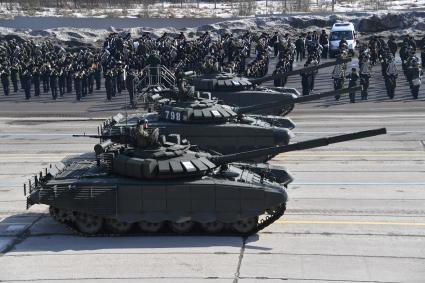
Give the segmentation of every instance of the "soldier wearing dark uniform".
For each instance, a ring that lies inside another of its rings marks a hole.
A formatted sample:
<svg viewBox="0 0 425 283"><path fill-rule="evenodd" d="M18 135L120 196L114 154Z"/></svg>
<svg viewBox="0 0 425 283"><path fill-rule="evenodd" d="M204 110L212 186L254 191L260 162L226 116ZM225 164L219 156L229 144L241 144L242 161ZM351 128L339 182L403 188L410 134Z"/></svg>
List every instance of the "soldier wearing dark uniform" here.
<svg viewBox="0 0 425 283"><path fill-rule="evenodd" d="M10 80L9 82L10 72L9 70L5 64L0 72L0 75L3 88L4 92L4 95L7 96L9 95L9 90Z"/></svg>
<svg viewBox="0 0 425 283"><path fill-rule="evenodd" d="M421 58L422 68L425 68L425 36L421 39L420 43L421 51Z"/></svg>
<svg viewBox="0 0 425 283"><path fill-rule="evenodd" d="M301 84L302 82L302 95L305 96L309 95L311 91L312 78L313 76L311 72L304 72L299 75L302 77ZM304 65L304 67L308 67L310 64L309 60L307 60L307 61Z"/></svg>
<svg viewBox="0 0 425 283"><path fill-rule="evenodd" d="M274 56L276 57L278 55L279 47L278 48L279 44L280 41L278 32L275 32L273 36L270 41L270 46L273 46L274 52Z"/></svg>
<svg viewBox="0 0 425 283"><path fill-rule="evenodd" d="M44 64L41 69L41 73L43 86L43 91L44 93L48 93L50 89L49 84L49 80L50 74L51 72L50 67L48 64Z"/></svg>
<svg viewBox="0 0 425 283"><path fill-rule="evenodd" d="M334 90L338 90L343 88L345 77L345 68L346 68L345 64L337 64L339 65L335 65L332 75L333 81L334 79ZM337 100L337 102L340 98L340 95L335 95L335 100Z"/></svg>
<svg viewBox="0 0 425 283"><path fill-rule="evenodd" d="M296 61L302 61L304 59L305 49L305 43L303 38L301 34L295 42L296 50Z"/></svg>
<svg viewBox="0 0 425 283"><path fill-rule="evenodd" d="M402 62L402 69L405 74L406 74L408 65L407 64L407 59L409 55L409 50L408 52L409 47L406 41L403 41L402 45L399 51L400 58Z"/></svg>
<svg viewBox="0 0 425 283"><path fill-rule="evenodd" d="M276 67L276 69L273 73L274 77L274 86L279 87L283 87L285 86L287 81L287 77L285 76L280 76L280 75L285 73L286 68L284 64L286 64L285 63L284 59L281 59L278 63Z"/></svg>
<svg viewBox="0 0 425 283"><path fill-rule="evenodd" d="M116 85L118 94L121 94L122 91L125 87L124 75L124 71L121 64L116 68Z"/></svg>
<svg viewBox="0 0 425 283"><path fill-rule="evenodd" d="M93 93L94 83L95 81L94 77L95 69L95 65L93 64L88 70L87 77L88 75L88 93L91 94Z"/></svg>
<svg viewBox="0 0 425 283"><path fill-rule="evenodd" d="M59 73L58 81L59 89L59 93L61 97L63 96L66 91L66 79L67 75L64 67L61 67Z"/></svg>
<svg viewBox="0 0 425 283"><path fill-rule="evenodd" d="M31 72L27 69L25 69L22 73L22 83L24 87L24 91L26 99L27 100L29 100L31 97L31 85L32 77Z"/></svg>
<svg viewBox="0 0 425 283"><path fill-rule="evenodd" d="M357 68L352 68L352 72L345 77L349 80L348 87L353 87L357 86L357 82L359 79L359 75L356 69ZM350 103L355 103L355 92L351 92L349 93Z"/></svg>
<svg viewBox="0 0 425 283"><path fill-rule="evenodd" d="M419 90L421 83L421 78L423 74L423 72L416 57L414 57L411 61L411 65L408 67L407 76L413 98L416 99L418 98Z"/></svg>
<svg viewBox="0 0 425 283"><path fill-rule="evenodd" d="M127 90L128 90L130 100L130 104L131 104L133 108L135 106L134 99L134 88L136 81L136 74L135 76L134 70L130 69L126 77L126 82L125 80Z"/></svg>
<svg viewBox="0 0 425 283"><path fill-rule="evenodd" d="M322 32L319 39L319 42L322 48L322 58L326 58L325 59L328 57L329 43L329 39L327 34L325 30L322 30Z"/></svg>
<svg viewBox="0 0 425 283"><path fill-rule="evenodd" d="M18 81L19 71L20 67L18 63L16 63L12 65L11 70L11 79L13 86L13 87L15 94L18 90Z"/></svg>
<svg viewBox="0 0 425 283"><path fill-rule="evenodd" d="M371 66L369 62L369 55L367 54L363 54L361 58L360 60L359 58L359 66L360 72L359 70L360 78L360 83L362 87L361 98L363 100L367 100L368 98L368 94L369 80L371 76L370 73L370 68Z"/></svg>
<svg viewBox="0 0 425 283"><path fill-rule="evenodd" d="M52 99L56 100L57 98L58 79L58 73L56 69L57 68L53 66L51 71L49 80L50 82L50 87L52 95Z"/></svg>
<svg viewBox="0 0 425 283"><path fill-rule="evenodd" d="M395 55L397 51L397 44L394 37L392 36L391 35L387 43L388 47L390 50L390 51L395 58Z"/></svg>
<svg viewBox="0 0 425 283"><path fill-rule="evenodd" d="M76 95L76 100L79 101L81 100L82 92L82 82L81 75L79 70L77 70L74 74L74 87Z"/></svg>
<svg viewBox="0 0 425 283"><path fill-rule="evenodd" d="M41 83L40 79L41 75L40 68L36 66L35 68L34 66L33 75L34 93L35 96L39 96L40 94L40 83Z"/></svg>
<svg viewBox="0 0 425 283"><path fill-rule="evenodd" d="M101 64L98 62L95 63L96 67L94 72L94 76L96 83L96 90L100 90L101 86L101 75L102 71Z"/></svg>
<svg viewBox="0 0 425 283"><path fill-rule="evenodd" d="M86 97L88 92L88 78L87 71L84 69L80 71L81 80L82 92L81 90L82 97Z"/></svg>
<svg viewBox="0 0 425 283"><path fill-rule="evenodd" d="M394 58L395 57L389 56L387 60L387 67L385 73L384 80L385 78L385 84L387 92L388 98L393 99L395 94L396 82L398 75L396 64Z"/></svg>
<svg viewBox="0 0 425 283"><path fill-rule="evenodd" d="M27 67L25 63L21 62L20 64L19 71L19 76L21 87L21 89L25 89L25 83L23 78L23 74L26 69L27 69Z"/></svg>
<svg viewBox="0 0 425 283"><path fill-rule="evenodd" d="M111 84L112 82L111 93L112 97L115 97L116 95L117 87L117 83L116 72L115 68L112 68L111 71Z"/></svg>
<svg viewBox="0 0 425 283"><path fill-rule="evenodd" d="M105 75L105 84L107 100L111 102L113 90L113 80L114 78L113 73L111 69L108 69Z"/></svg>
<svg viewBox="0 0 425 283"><path fill-rule="evenodd" d="M65 70L66 70L66 87L67 93L72 93L73 77L74 77L72 65L71 64L67 66Z"/></svg>

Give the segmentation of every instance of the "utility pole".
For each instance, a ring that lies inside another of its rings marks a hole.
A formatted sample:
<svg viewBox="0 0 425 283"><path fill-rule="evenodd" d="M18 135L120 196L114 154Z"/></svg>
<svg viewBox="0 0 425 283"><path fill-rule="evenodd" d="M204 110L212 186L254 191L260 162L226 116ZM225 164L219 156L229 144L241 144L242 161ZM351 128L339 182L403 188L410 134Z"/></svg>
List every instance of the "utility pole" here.
<svg viewBox="0 0 425 283"><path fill-rule="evenodd" d="M334 8L336 1L337 0L332 0L332 12L334 12Z"/></svg>

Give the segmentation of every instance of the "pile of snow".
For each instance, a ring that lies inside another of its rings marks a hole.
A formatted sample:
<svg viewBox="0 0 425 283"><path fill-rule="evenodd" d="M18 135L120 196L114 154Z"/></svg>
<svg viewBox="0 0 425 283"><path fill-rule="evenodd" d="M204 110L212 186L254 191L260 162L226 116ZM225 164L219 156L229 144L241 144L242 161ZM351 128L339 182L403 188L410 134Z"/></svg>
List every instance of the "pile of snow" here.
<svg viewBox="0 0 425 283"><path fill-rule="evenodd" d="M19 4L12 1L8 3L3 0L0 4L0 18L12 18L18 16L33 16L42 17L46 16L55 17L81 17L102 18L111 17L130 18L143 17L166 18L228 18L241 16L270 15L298 12L298 1L294 0L267 0L269 1L223 2L215 2L183 3L183 5L169 2L162 2L146 5L135 5L131 8L106 8L88 9L80 8L76 9L66 8L46 8L40 7L31 9L23 7ZM425 8L425 0L338 0L334 7L334 12L341 12L392 11ZM312 0L306 7L302 6L301 9L313 12L332 12L332 0Z"/></svg>
<svg viewBox="0 0 425 283"><path fill-rule="evenodd" d="M178 35L182 30L190 38L200 35L208 30L214 38L227 32L236 34L245 33L246 31L259 32L265 31L271 33L275 31L292 34L294 36L304 32L325 29L329 32L329 30L334 23L340 21L348 21L354 23L359 33L360 39L375 35L387 36L391 34L398 36L409 34L422 37L425 30L425 12L415 12L385 13L381 12L379 13L357 13L341 15L319 16L310 16L306 15L294 16L283 16L253 17L229 21L225 21L209 25L205 25L193 28L188 28L178 29L173 27L156 29L147 27L124 29L119 29L111 27L106 29L72 28L60 28L48 29L40 31L27 29L0 28L0 37L13 36L38 40L50 40L62 43L69 46L79 46L83 45L92 46L100 46L107 35L112 32L128 31L135 38L139 37L145 32L150 32L153 37L159 37L165 32Z"/></svg>

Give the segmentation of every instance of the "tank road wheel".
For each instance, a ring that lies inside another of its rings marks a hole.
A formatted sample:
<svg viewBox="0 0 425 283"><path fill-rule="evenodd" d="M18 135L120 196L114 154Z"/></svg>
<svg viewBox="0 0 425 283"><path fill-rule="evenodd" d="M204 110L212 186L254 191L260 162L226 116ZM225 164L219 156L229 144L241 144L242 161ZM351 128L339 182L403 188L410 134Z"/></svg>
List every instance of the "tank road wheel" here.
<svg viewBox="0 0 425 283"><path fill-rule="evenodd" d="M58 219L58 215L59 209L55 207L51 206L49 208L49 212L51 216L54 220L59 221Z"/></svg>
<svg viewBox="0 0 425 283"><path fill-rule="evenodd" d="M150 222L142 220L143 221L138 222L138 226L142 231L151 233L158 232L163 226L163 222Z"/></svg>
<svg viewBox="0 0 425 283"><path fill-rule="evenodd" d="M106 219L105 222L106 228L110 231L114 233L121 234L127 233L132 227L132 223L127 222L123 221L120 221L116 219Z"/></svg>
<svg viewBox="0 0 425 283"><path fill-rule="evenodd" d="M250 233L257 227L258 217L251 217L253 218L242 219L235 222L231 224L232 229L236 232L240 234L248 234Z"/></svg>
<svg viewBox="0 0 425 283"><path fill-rule="evenodd" d="M171 228L173 232L180 234L188 233L193 227L194 226L194 222L192 221L185 221L183 222L170 222L170 228Z"/></svg>
<svg viewBox="0 0 425 283"><path fill-rule="evenodd" d="M85 234L91 235L95 234L102 228L103 220L101 217L79 212L76 216L75 223L79 231Z"/></svg>
<svg viewBox="0 0 425 283"><path fill-rule="evenodd" d="M208 233L217 233L223 230L224 226L225 225L221 222L217 221L212 221L214 222L202 223L201 222L201 226L204 231Z"/></svg>
<svg viewBox="0 0 425 283"><path fill-rule="evenodd" d="M50 214L54 220L59 221L57 222L63 223L74 219L74 216L72 212L67 210L60 209L52 206L50 206L49 209Z"/></svg>

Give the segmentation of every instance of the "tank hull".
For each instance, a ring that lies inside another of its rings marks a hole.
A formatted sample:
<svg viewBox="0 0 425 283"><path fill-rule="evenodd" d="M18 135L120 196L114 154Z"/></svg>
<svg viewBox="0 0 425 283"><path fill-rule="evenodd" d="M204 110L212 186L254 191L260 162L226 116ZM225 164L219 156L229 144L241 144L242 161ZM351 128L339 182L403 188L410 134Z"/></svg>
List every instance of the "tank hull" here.
<svg viewBox="0 0 425 283"><path fill-rule="evenodd" d="M233 183L226 184L210 180L186 183L182 182L171 185L165 183L151 182L139 183L121 179L113 179L106 182L95 179L88 183L73 179L56 182L49 182L39 192L39 203L45 204L67 210L75 210L107 218L115 218L121 221L136 222L143 220L151 222L171 221L177 222L183 219L188 219L201 223L216 221L230 223L242 218L254 217L262 214L267 210L286 202L286 193L283 189L279 190L268 189Z"/></svg>
<svg viewBox="0 0 425 283"><path fill-rule="evenodd" d="M96 167L94 162L87 162L67 166L55 177L51 176L47 181L39 182L28 197L28 204L45 204L65 215L59 220L72 226L80 214L92 215L106 222L112 220L124 223L135 224L140 222L157 223L179 223L188 221L202 225L209 223L220 223L228 225L246 219L254 219L270 210L285 206L287 199L286 190L279 184L267 181L261 181L259 175L231 166L225 174L216 177L186 178L172 182L156 180L150 181L113 175L105 177L84 177ZM243 182L229 180L228 176L238 176Z"/></svg>

